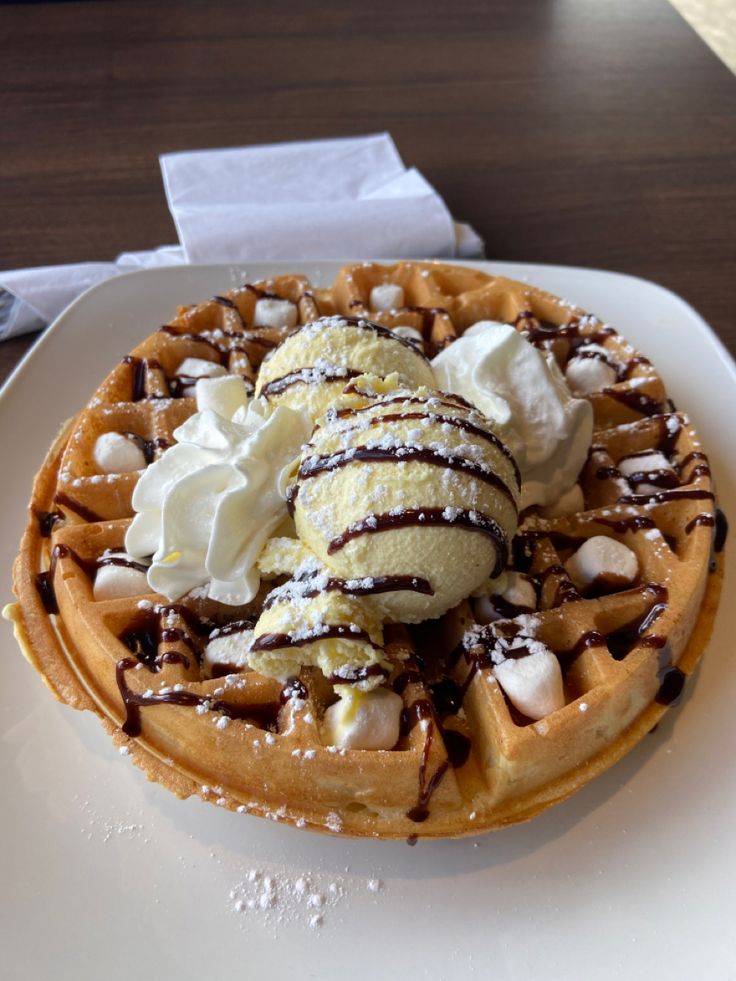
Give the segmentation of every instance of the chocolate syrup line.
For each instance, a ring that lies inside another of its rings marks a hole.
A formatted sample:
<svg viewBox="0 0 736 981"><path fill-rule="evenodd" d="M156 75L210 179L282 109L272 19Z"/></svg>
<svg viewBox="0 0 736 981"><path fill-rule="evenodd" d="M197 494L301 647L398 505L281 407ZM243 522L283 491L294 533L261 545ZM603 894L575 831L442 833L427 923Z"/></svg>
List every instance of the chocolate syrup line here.
<svg viewBox="0 0 736 981"><path fill-rule="evenodd" d="M342 638L358 641L369 644L374 650L383 650L380 646L374 643L366 630L352 630L350 625L342 624L325 624L325 629L321 631L317 630L306 633L303 637L296 638L286 633L267 633L260 636L251 644L251 652L268 651L291 647L301 647L319 641L336 638Z"/></svg>
<svg viewBox="0 0 736 981"><path fill-rule="evenodd" d="M76 514L85 521L91 523L95 523L103 521L103 517L80 503L76 501L64 492L58 492L54 498L54 503L64 507Z"/></svg>
<svg viewBox="0 0 736 981"><path fill-rule="evenodd" d="M299 599L313 598L324 592L335 591L351 596L375 595L393 591L411 591L427 595L434 595L434 591L429 581L423 578L409 575L388 575L376 577L367 577L363 579L347 580L336 578L329 578L324 586L316 586L297 593ZM287 592L281 594L275 590L267 596L263 607L264 611L281 602L290 602L294 597ZM294 582L309 584L309 578L292 580Z"/></svg>
<svg viewBox="0 0 736 981"><path fill-rule="evenodd" d="M688 535L698 526L702 526L714 528L716 524L716 519L714 515L710 513L705 512L697 515L685 526L685 534Z"/></svg>
<svg viewBox="0 0 736 981"><path fill-rule="evenodd" d="M379 664L376 663L361 667L348 667L344 674L334 673L328 677L328 681L333 685L342 684L354 684L365 680L372 677L381 677L385 679L389 676L390 671Z"/></svg>
<svg viewBox="0 0 736 981"><path fill-rule="evenodd" d="M682 500L714 500L714 492L697 488L689 489L685 488L679 489L674 489L653 494L631 495L627 495L620 498L618 502L635 505L667 503L671 501Z"/></svg>
<svg viewBox="0 0 736 981"><path fill-rule="evenodd" d="M670 705L681 695L687 676L678 667L673 667L664 672L660 687L655 697L655 701L662 705Z"/></svg>
<svg viewBox="0 0 736 981"><path fill-rule="evenodd" d="M248 350L235 344L222 344L203 334L178 331L174 325L164 325L158 330L172 337L206 345L217 354L219 363L226 366L229 355L237 352L247 354ZM272 349L278 346L279 341L258 333L259 328L246 328L242 331L234 331L217 328L218 335L233 341L240 341L244 344L251 344L268 349Z"/></svg>
<svg viewBox="0 0 736 981"><path fill-rule="evenodd" d="M423 822L429 815L428 804L432 794L440 782L449 767L449 759L443 760L433 775L427 780L427 769L436 726L438 725L435 718L433 707L428 699L417 699L411 706L402 710L401 728L402 734L407 735L422 720L426 720L427 724L418 773L418 792L416 805L409 810L406 815L409 819L417 823Z"/></svg>
<svg viewBox="0 0 736 981"><path fill-rule="evenodd" d="M315 368L305 367L272 380L263 387L260 394L267 398L281 393L296 384L303 384L307 385L340 381L347 381L352 378L358 377L362 372L352 369L338 369L333 372L322 372ZM305 376L305 372L317 372L316 377Z"/></svg>
<svg viewBox="0 0 736 981"><path fill-rule="evenodd" d="M246 283L242 285L241 289L247 290L255 295L257 299L289 299L284 297L280 297L279 295L249 283Z"/></svg>
<svg viewBox="0 0 736 981"><path fill-rule="evenodd" d="M235 312L242 327L245 328L246 326L244 319L238 307L230 298L216 294L212 299L218 304L227 308Z"/></svg>
<svg viewBox="0 0 736 981"><path fill-rule="evenodd" d="M50 562L48 570L37 574L35 578L35 585L47 615L58 614L59 610L53 583L58 559L64 557L70 553L66 546L58 544L54 546L51 552Z"/></svg>
<svg viewBox="0 0 736 981"><path fill-rule="evenodd" d="M517 487L521 487L521 478L517 463L508 447L492 432L474 424L467 420L424 411L424 412L393 413L373 416L368 421L368 427L357 425L341 430L342 433L360 430L387 422L407 420L428 420L439 425L446 424L483 439L490 443L504 454L513 465ZM361 409L345 409L337 410L335 417L342 418L369 410L374 410L392 403L426 403L426 400L416 397L409 397L403 399L399 398L381 401L378 405L374 403ZM454 408L451 403L441 403Z"/></svg>
<svg viewBox="0 0 736 981"><path fill-rule="evenodd" d="M131 401L135 402L147 399L155 399L168 397L161 395L148 395L146 391L148 371L153 370L163 371L161 365L156 359L143 359L131 355L127 355L122 359L122 363L127 364L131 366Z"/></svg>
<svg viewBox="0 0 736 981"><path fill-rule="evenodd" d="M215 628L210 636L214 639L221 637L231 636L248 631L253 629L255 625L255 621L246 619L247 620L233 621L219 628Z"/></svg>
<svg viewBox="0 0 736 981"><path fill-rule="evenodd" d="M410 342L400 335L396 334L392 330L365 318L336 314L330 317L324 318L334 322L330 325L338 327L355 327L365 330L369 330L384 338L396 341L409 350L426 363L429 364L428 359ZM309 324L301 324L293 331L291 336L302 331Z"/></svg>
<svg viewBox="0 0 736 981"><path fill-rule="evenodd" d="M157 449L165 450L171 447L169 441L162 437L157 437L150 440L146 439L131 431L121 431L121 434L136 445L140 449L144 456L147 465L152 463Z"/></svg>
<svg viewBox="0 0 736 981"><path fill-rule="evenodd" d="M47 538L51 536L54 526L59 522L64 520L64 516L62 512L55 510L50 512L36 509L34 509L34 515L37 520L41 537Z"/></svg>
<svg viewBox="0 0 736 981"><path fill-rule="evenodd" d="M149 567L147 564L141 563L124 557L115 553L101 555L91 564L94 569L98 569L104 566L113 566L131 568L142 573L146 574ZM77 554L70 550L70 554L79 565L83 566L87 565Z"/></svg>
<svg viewBox="0 0 736 981"><path fill-rule="evenodd" d="M367 534L373 534L398 528L414 526L440 526L461 528L473 532L484 534L492 540L496 548L496 562L489 578L496 578L506 565L508 554L508 540L502 529L495 520L477 511L455 510L448 514L448 508L406 509L397 513L372 514L350 526L329 542L327 554L333 554L343 548L350 541Z"/></svg>
<svg viewBox="0 0 736 981"><path fill-rule="evenodd" d="M516 514L518 510L514 496L506 483L494 472L473 461L461 456L448 456L427 447L404 445L394 447L385 447L363 445L303 460L298 473L298 480L307 480L326 472L332 472L357 461L380 462L417 462L463 473L488 485L493 487L508 499Z"/></svg>
<svg viewBox="0 0 736 981"><path fill-rule="evenodd" d="M587 333L580 332L584 329L579 317L575 316L566 324L560 326L536 316L530 311L521 311L514 322L514 326L520 326L522 322L531 319L537 324L522 325L522 330L527 336L529 341L534 344L554 339L561 338L571 342L571 350L583 345L592 344L600 344L617 333L611 326L601 326L598 330Z"/></svg>
<svg viewBox="0 0 736 981"><path fill-rule="evenodd" d="M127 671L136 667L141 662L127 657L119 660L116 665L116 679L126 714L125 719L121 727L123 732L130 737L138 737L141 732L141 708L164 704L171 704L181 706L205 706L211 711L220 713L232 719L240 719L263 728L271 729L275 728L282 703L281 699L277 702L246 704L233 703L188 691L170 691L148 695L135 692L129 688L125 675ZM190 665L187 657L177 652L169 652L159 656L153 664L144 666L152 673L158 673L164 663L180 663L186 668Z"/></svg>
<svg viewBox="0 0 736 981"><path fill-rule="evenodd" d="M663 403L644 393L634 390L629 389L623 390L618 390L611 387L606 387L601 390L601 394L609 397L627 406L628 408L645 416L652 416L660 414L664 408Z"/></svg>

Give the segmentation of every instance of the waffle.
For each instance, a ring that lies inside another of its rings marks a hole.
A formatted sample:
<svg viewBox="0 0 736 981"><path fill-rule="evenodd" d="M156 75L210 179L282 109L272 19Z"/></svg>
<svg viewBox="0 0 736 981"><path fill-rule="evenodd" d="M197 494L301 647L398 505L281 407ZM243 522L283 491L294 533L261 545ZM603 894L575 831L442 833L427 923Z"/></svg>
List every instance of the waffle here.
<svg viewBox="0 0 736 981"><path fill-rule="evenodd" d="M16 603L9 609L21 647L58 699L76 708L94 710L118 745L149 775L183 798L194 793L221 806L320 831L387 838L457 836L495 829L528 819L577 790L634 746L679 696L707 643L719 596L723 529L706 456L686 415L675 410L655 369L609 326L543 291L473 269L437 263L405 262L390 266L365 263L345 266L329 288L315 288L301 276L285 276L246 286L200 305L185 308L114 368L82 412L63 430L35 479L27 527L14 568ZM106 550L122 550L137 474L98 474L91 451L100 432L132 432L150 462L164 453L177 426L197 408L175 366L190 357L215 361L255 386L259 365L291 328L253 327L254 304L263 296L285 298L297 305L299 324L331 314L365 317L387 328L412 327L430 358L478 320L508 321L564 366L583 344L598 344L618 366L616 382L590 395L595 421L593 444L580 479L585 508L569 516L548 518L535 507L523 512L508 566L532 582L538 601L534 610L503 605L502 618L485 625L476 622L470 598L429 624L387 626L383 637L389 684L403 699L401 738L392 751L346 750L324 744L320 722L335 694L317 669L307 668L285 685L243 667L215 678L203 664L202 652L212 629L247 630L260 614L267 587L247 606L233 609L193 595L172 604L156 594L95 602L92 580ZM519 713L493 675L494 653L521 646L529 636L542 640L559 658L564 680L565 706L537 722ZM620 540L636 553L641 573L628 589L580 591L569 577L565 562L583 541L599 534ZM671 472L621 472L621 460L657 451L669 458ZM371 310L371 290L385 282L402 286L405 301L398 310Z"/></svg>

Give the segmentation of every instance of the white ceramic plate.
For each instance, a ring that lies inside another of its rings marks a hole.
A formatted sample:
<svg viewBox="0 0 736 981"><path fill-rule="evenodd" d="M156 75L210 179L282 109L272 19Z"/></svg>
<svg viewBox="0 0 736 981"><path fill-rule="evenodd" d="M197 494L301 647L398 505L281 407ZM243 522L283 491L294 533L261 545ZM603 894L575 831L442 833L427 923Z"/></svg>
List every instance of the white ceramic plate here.
<svg viewBox="0 0 736 981"><path fill-rule="evenodd" d="M246 978L393 979L660 979L736 979L736 848L736 673L733 662L736 610L729 600L736 549L731 537L724 597L710 651L682 703L624 760L573 798L526 825L472 840L406 844L328 838L217 809L198 800L181 802L153 784L115 751L96 720L56 704L18 653L7 623L0 630L3 670L0 685L0 777L2 786L0 976L10 979ZM337 263L163 268L130 274L95 287L69 307L12 376L0 400L0 452L3 486L1 553L6 598L10 599L9 570L22 529L33 475L61 421L80 408L115 361L174 313L174 307L289 268L320 282L332 280ZM732 427L736 414L736 370L728 355L700 317L678 297L647 281L595 270L480 262L479 267L529 281L575 301L610 322L654 361L678 406L691 412L709 452L724 509L735 517L736 488Z"/></svg>

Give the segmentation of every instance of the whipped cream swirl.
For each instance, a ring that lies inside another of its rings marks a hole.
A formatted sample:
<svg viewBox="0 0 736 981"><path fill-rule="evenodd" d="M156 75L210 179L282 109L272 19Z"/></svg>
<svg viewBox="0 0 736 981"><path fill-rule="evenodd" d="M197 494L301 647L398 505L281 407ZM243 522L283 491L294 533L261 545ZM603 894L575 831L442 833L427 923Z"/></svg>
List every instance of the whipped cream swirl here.
<svg viewBox="0 0 736 981"><path fill-rule="evenodd" d="M433 359L432 364L439 388L465 397L496 423L495 429L514 454L522 475L521 507L552 504L576 482L587 457L593 432L593 412L589 401L573 397L552 355L545 356L510 325L491 321L479 321Z"/></svg>
<svg viewBox="0 0 736 981"><path fill-rule="evenodd" d="M147 576L150 587L173 601L195 588L206 587L206 595L228 605L248 604L256 595L261 579L255 562L267 538L287 515L285 493L289 473L311 431L311 422L301 413L282 405L272 410L264 400L256 399L237 408L230 419L209 408L196 413L173 433L177 442L145 470L136 486L131 502L137 513L125 537L125 547L133 557L153 556Z"/></svg>

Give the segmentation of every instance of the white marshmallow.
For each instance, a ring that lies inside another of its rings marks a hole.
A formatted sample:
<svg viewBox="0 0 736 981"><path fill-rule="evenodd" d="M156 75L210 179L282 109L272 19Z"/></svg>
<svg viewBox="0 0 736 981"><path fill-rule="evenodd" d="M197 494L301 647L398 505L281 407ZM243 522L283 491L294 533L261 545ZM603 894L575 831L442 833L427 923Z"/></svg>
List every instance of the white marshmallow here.
<svg viewBox="0 0 736 981"><path fill-rule="evenodd" d="M194 358L186 358L179 365L175 372L175 376L183 376L188 378L221 377L227 374L226 368L218 363L204 359ZM195 395L195 385L184 385L181 391L183 396L192 397Z"/></svg>
<svg viewBox="0 0 736 981"><path fill-rule="evenodd" d="M93 588L93 596L96 601L114 600L142 595L152 592L145 573L137 569L125 566L109 565L102 565L96 572ZM120 553L122 558L137 562L125 553Z"/></svg>
<svg viewBox="0 0 736 981"><path fill-rule="evenodd" d="M224 376L205 378L199 378L196 383L197 412L201 412L210 409L227 419L231 419L237 409L247 406L248 400L248 395L244 380L240 375L229 375Z"/></svg>
<svg viewBox="0 0 736 981"><path fill-rule="evenodd" d="M622 588L632 583L638 575L639 567L637 556L632 550L615 539L607 536L599 535L587 540L566 562L566 569L576 588L585 590L600 576L613 581L617 587Z"/></svg>
<svg viewBox="0 0 736 981"><path fill-rule="evenodd" d="M614 384L617 380L617 373L615 367L600 358L592 357L574 356L568 363L565 370L566 379L572 392L579 395L599 392L604 388ZM578 350L578 356L585 352L596 353L612 360L612 354L599 344L582 345Z"/></svg>
<svg viewBox="0 0 736 981"><path fill-rule="evenodd" d="M473 609L476 621L483 625L502 618L503 614L498 611L493 602L493 597L498 596L513 606L535 610L537 603L536 593L531 582L518 573L511 571L506 573L490 584L491 594L477 596L473 601Z"/></svg>
<svg viewBox="0 0 736 981"><path fill-rule="evenodd" d="M393 333L416 346L419 350L424 351L424 339L420 331L407 325L398 325L391 328Z"/></svg>
<svg viewBox="0 0 736 981"><path fill-rule="evenodd" d="M253 630L245 630L216 637L209 640L203 654L203 664L205 677L214 677L216 666L223 666L232 667L234 671L242 670L248 667L247 658L253 639Z"/></svg>
<svg viewBox="0 0 736 981"><path fill-rule="evenodd" d="M295 304L288 300L273 298L263 298L256 301L254 312L253 325L257 327L294 327L297 322L297 308Z"/></svg>
<svg viewBox="0 0 736 981"><path fill-rule="evenodd" d="M491 623L501 618L501 614L497 611L490 595L484 595L473 598L472 605L474 617L477 623L484 625Z"/></svg>
<svg viewBox="0 0 736 981"><path fill-rule="evenodd" d="M379 312L386 312L400 308L404 305L404 291L402 287L396 284L388 283L383 283L372 288L369 301L371 310Z"/></svg>
<svg viewBox="0 0 736 981"><path fill-rule="evenodd" d="M619 461L617 467L622 476L629 477L636 473L648 473L656 471L664 471L675 474L674 469L669 460L661 452L654 452L644 455L628 457ZM658 493L665 488L642 481L636 484L636 488L639 493L646 494Z"/></svg>
<svg viewBox="0 0 736 981"><path fill-rule="evenodd" d="M552 651L545 649L517 659L510 658L495 666L493 672L498 682L514 706L528 718L538 720L564 707L565 703L562 674L559 661Z"/></svg>
<svg viewBox="0 0 736 981"><path fill-rule="evenodd" d="M530 581L520 574L515 572L508 572L507 577L508 582L505 589L501 594L502 598L514 606L527 608L536 609L537 601L536 593L534 587Z"/></svg>
<svg viewBox="0 0 736 981"><path fill-rule="evenodd" d="M117 432L108 432L99 436L95 443L93 454L94 461L100 471L104 473L125 473L144 469L147 465L144 453L136 442Z"/></svg>
<svg viewBox="0 0 736 981"><path fill-rule="evenodd" d="M400 733L400 718L403 702L400 696L386 688L378 688L368 692L362 692L350 686L335 686L340 696L339 701L328 707L325 712L323 724L323 737L326 744L348 749L371 750L390 750L397 743Z"/></svg>
<svg viewBox="0 0 736 981"><path fill-rule="evenodd" d="M197 378L208 377L220 377L227 374L226 368L219 363L204 359L194 358L186 358L181 362L176 370L175 375Z"/></svg>

